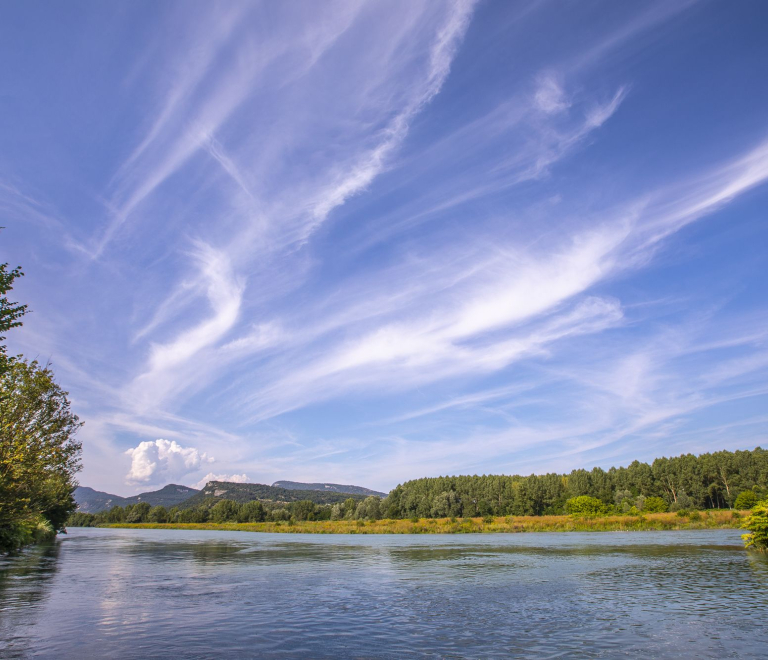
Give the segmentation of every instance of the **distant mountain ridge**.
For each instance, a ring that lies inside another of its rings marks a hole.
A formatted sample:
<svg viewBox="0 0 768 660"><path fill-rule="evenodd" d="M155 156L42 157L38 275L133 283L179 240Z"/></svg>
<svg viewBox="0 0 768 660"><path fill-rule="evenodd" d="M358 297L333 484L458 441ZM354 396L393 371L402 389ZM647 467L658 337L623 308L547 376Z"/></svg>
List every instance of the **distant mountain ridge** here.
<svg viewBox="0 0 768 660"><path fill-rule="evenodd" d="M374 496L383 498L388 495L385 493L354 485L346 485L330 483L307 483L288 481L277 481L272 484L272 487L277 487L290 490L305 490L345 493L345 494L369 496Z"/></svg>
<svg viewBox="0 0 768 660"><path fill-rule="evenodd" d="M141 502L146 502L153 506L161 505L167 507L175 506L188 499L199 492L198 490L187 486L173 484L169 484L156 491L151 491L128 497L123 497L92 489L88 487L78 486L74 492L74 497L80 511L84 513L96 513L110 509L116 506L124 506Z"/></svg>
<svg viewBox="0 0 768 660"><path fill-rule="evenodd" d="M301 490L284 488L262 484L212 481L207 483L203 489L187 500L180 504L180 508L190 508L201 504L207 500L217 499L221 500L226 499L241 503L258 500L280 503L286 503L304 500L309 500L317 504L331 504L344 501L350 497L360 500L365 498L363 494L358 495L321 490Z"/></svg>
<svg viewBox="0 0 768 660"><path fill-rule="evenodd" d="M124 497L81 486L75 488L74 495L79 511L85 513L98 513L119 506L123 507L145 501L152 506L190 508L210 499L230 499L241 503L256 500L286 503L304 500L309 500L317 504L331 504L342 502L350 497L359 500L369 496L386 497L386 494L359 486L324 483L311 484L288 481L277 481L273 485L211 481L201 490L177 484L169 484L156 491L150 491L129 497Z"/></svg>

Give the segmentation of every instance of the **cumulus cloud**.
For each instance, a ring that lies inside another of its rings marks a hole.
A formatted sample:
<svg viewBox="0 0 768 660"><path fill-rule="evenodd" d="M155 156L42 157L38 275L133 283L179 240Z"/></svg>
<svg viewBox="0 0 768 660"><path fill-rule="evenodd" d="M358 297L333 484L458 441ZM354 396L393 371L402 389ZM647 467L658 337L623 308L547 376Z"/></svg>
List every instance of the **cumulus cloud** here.
<svg viewBox="0 0 768 660"><path fill-rule="evenodd" d="M131 466L126 478L127 483L142 484L176 480L200 468L203 464L213 462L213 458L193 447L184 447L172 440L158 439L154 441L144 441L134 448L129 449L124 453L131 457Z"/></svg>
<svg viewBox="0 0 768 660"><path fill-rule="evenodd" d="M217 474L210 472L194 485L194 488L201 489L210 481L218 481L234 483L249 483L249 478L245 473L241 474L234 474L230 475L224 474Z"/></svg>

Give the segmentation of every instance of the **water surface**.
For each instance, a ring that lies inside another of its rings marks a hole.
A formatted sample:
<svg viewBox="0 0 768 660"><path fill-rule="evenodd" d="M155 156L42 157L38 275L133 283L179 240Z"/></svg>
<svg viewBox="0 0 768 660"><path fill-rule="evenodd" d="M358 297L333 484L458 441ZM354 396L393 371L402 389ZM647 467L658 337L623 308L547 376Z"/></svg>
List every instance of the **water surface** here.
<svg viewBox="0 0 768 660"><path fill-rule="evenodd" d="M173 530L73 529L54 546L30 550L20 557L0 559L0 658L210 658L215 657L304 658L401 658L603 657L720 658L767 657L768 561L744 550L737 530L611 533L548 533L493 535L373 536L302 535Z"/></svg>

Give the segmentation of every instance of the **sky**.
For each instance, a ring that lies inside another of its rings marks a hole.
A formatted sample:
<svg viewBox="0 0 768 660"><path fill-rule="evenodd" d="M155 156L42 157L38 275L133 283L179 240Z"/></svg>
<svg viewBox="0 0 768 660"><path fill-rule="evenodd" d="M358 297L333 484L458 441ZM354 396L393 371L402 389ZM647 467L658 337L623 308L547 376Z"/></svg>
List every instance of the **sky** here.
<svg viewBox="0 0 768 660"><path fill-rule="evenodd" d="M212 479L269 483L278 480L351 483L386 491L409 479L450 474L528 474L617 465L664 456L767 445L768 417L768 5L764 0L631 2L491 1L274 2L28 1L0 6L0 259L25 270L11 297L31 306L22 328L8 332L8 350L50 363L84 424L81 484L125 496L174 482L197 487Z"/></svg>

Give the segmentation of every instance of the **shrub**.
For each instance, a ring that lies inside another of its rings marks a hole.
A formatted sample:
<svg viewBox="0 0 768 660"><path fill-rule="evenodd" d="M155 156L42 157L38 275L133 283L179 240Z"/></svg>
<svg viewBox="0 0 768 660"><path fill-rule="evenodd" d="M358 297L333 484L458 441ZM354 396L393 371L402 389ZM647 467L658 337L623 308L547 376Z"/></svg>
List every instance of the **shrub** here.
<svg viewBox="0 0 768 660"><path fill-rule="evenodd" d="M758 496L751 490L745 490L739 494L734 503L734 508L741 510L752 509L758 502Z"/></svg>
<svg viewBox="0 0 768 660"><path fill-rule="evenodd" d="M689 511L686 509L678 509L676 512L676 516L682 518L686 517L689 515Z"/></svg>
<svg viewBox="0 0 768 660"><path fill-rule="evenodd" d="M689 521L699 521L703 518L702 517L699 511L691 511L688 517Z"/></svg>
<svg viewBox="0 0 768 660"><path fill-rule="evenodd" d="M575 497L566 501L565 506L566 512L572 515L593 515L605 512L605 505L601 500L585 495Z"/></svg>
<svg viewBox="0 0 768 660"><path fill-rule="evenodd" d="M668 509L668 504L663 498L654 496L655 497L649 497L644 500L643 507L643 511L649 513L657 513L666 512Z"/></svg>
<svg viewBox="0 0 768 660"><path fill-rule="evenodd" d="M751 532L742 536L745 542L745 547L750 547L763 552L768 552L768 500L764 500L754 506L749 516L745 517L742 523L742 528L749 530Z"/></svg>
<svg viewBox="0 0 768 660"><path fill-rule="evenodd" d="M492 515L484 515L482 519L483 523L488 524L494 523L494 519Z"/></svg>

